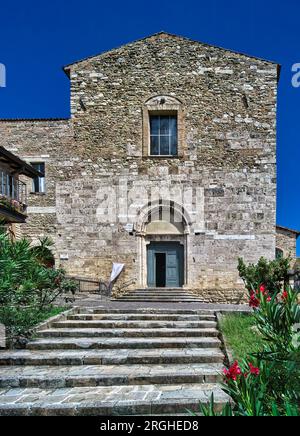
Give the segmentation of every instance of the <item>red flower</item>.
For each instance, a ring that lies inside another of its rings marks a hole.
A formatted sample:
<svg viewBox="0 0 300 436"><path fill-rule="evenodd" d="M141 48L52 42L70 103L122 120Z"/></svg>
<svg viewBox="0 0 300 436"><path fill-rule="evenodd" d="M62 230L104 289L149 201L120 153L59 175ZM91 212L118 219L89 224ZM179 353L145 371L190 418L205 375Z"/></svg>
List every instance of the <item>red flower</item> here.
<svg viewBox="0 0 300 436"><path fill-rule="evenodd" d="M259 368L255 367L250 363L249 362L250 374L256 375L254 376L258 376L260 373L260 372Z"/></svg>
<svg viewBox="0 0 300 436"><path fill-rule="evenodd" d="M228 380L232 380L236 381L237 380L237 376L241 375L241 370L238 365L238 363L236 360L228 370L225 368L223 371L223 372L225 376Z"/></svg>
<svg viewBox="0 0 300 436"><path fill-rule="evenodd" d="M265 285L263 284L261 284L259 288L260 292L265 293L266 289Z"/></svg>
<svg viewBox="0 0 300 436"><path fill-rule="evenodd" d="M282 294L281 298L284 302L285 301L288 299L288 292L285 290Z"/></svg>
<svg viewBox="0 0 300 436"><path fill-rule="evenodd" d="M267 302L270 302L272 299L269 295L267 298Z"/></svg>
<svg viewBox="0 0 300 436"><path fill-rule="evenodd" d="M259 287L259 288L256 293L257 296L261 296L259 295L261 294L265 296L268 296L268 290L267 290L265 285L261 284Z"/></svg>
<svg viewBox="0 0 300 436"><path fill-rule="evenodd" d="M254 293L251 293L249 301L249 306L255 308L259 307L260 303L259 299L256 297Z"/></svg>

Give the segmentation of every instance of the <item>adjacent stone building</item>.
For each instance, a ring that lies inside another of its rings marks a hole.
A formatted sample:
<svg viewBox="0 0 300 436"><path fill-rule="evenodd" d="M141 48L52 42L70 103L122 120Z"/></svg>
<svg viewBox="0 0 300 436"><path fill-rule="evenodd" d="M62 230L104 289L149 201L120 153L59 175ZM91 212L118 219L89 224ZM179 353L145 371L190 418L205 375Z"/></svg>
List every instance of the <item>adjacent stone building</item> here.
<svg viewBox="0 0 300 436"><path fill-rule="evenodd" d="M4 148L0 146L0 233L9 233L14 238L18 236L16 223L25 223L27 216L27 184L20 179L25 178L30 178L32 179L41 175L39 172L26 162Z"/></svg>
<svg viewBox="0 0 300 436"><path fill-rule="evenodd" d="M285 227L277 225L276 228L276 257L290 257L293 261L296 257L296 248L297 238L299 237L300 233L299 231Z"/></svg>
<svg viewBox="0 0 300 436"><path fill-rule="evenodd" d="M135 287L184 287L194 290L206 301L239 301L244 295L236 268L239 255L249 262L256 262L260 256L274 259L276 244L275 218L276 202L276 100L279 67L274 63L162 32L99 55L79 61L65 67L71 86L71 119L31 120L1 120L0 125L0 143L45 172L45 177L34 181L29 200L29 217L23 231L34 240L43 235L52 236L56 245L56 261L73 275L108 278L113 261L126 264L126 277L136 281Z"/></svg>

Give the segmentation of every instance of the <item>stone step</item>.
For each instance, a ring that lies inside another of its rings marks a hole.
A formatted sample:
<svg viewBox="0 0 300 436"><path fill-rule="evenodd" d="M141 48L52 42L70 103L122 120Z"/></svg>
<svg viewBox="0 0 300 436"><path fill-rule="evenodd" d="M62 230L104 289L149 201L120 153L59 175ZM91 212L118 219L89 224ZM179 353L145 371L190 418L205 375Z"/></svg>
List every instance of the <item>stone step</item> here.
<svg viewBox="0 0 300 436"><path fill-rule="evenodd" d="M216 383L222 381L222 365L218 364L194 364L190 366L185 365L146 365L121 365L117 367L113 365L67 366L61 366L57 367L51 366L7 366L1 367L0 388L24 388L37 387L45 389L64 388L83 386L101 386L122 385L159 384L208 383Z"/></svg>
<svg viewBox="0 0 300 436"><path fill-rule="evenodd" d="M167 291L169 292L163 291L130 291L125 294L127 295L138 295L145 296L143 295L166 296L171 296L175 295L186 296L193 296L193 294L189 293L185 293L178 291L172 291L174 292Z"/></svg>
<svg viewBox="0 0 300 436"><path fill-rule="evenodd" d="M199 349L195 348L171 349L142 349L138 350L134 349L104 350L87 350L83 351L75 350L59 350L41 351L25 350L0 352L0 365L97 365L150 364L172 364L195 363L222 363L224 359L223 353L218 349Z"/></svg>
<svg viewBox="0 0 300 436"><path fill-rule="evenodd" d="M132 320L136 321L139 320L147 320L152 321L157 320L180 321L215 321L216 318L214 314L193 315L171 314L156 314L124 313L109 313L101 314L85 313L87 314L82 313L68 316L67 319L72 320L125 320L123 321Z"/></svg>
<svg viewBox="0 0 300 436"><path fill-rule="evenodd" d="M194 298L174 298L152 297L131 297L125 296L127 297L112 298L111 301L128 302L150 302L155 303L153 302L160 303L199 303L202 301Z"/></svg>
<svg viewBox="0 0 300 436"><path fill-rule="evenodd" d="M215 314L215 311L211 310L206 310L200 309L202 310L192 309L182 309L178 308L174 309L165 308L167 309L153 308L142 308L144 307L134 309L132 308L127 309L123 308L117 309L119 308L90 308L86 307L80 310L84 311L81 313L105 314L109 313L112 314L160 314L164 315L167 314L196 315L200 315Z"/></svg>
<svg viewBox="0 0 300 436"><path fill-rule="evenodd" d="M37 388L13 389L0 389L0 416L41 415L84 415L88 416L115 415L139 415L186 413L186 409L190 410L199 411L199 402L208 404L212 393L214 394L216 410L220 410L228 400L228 396L215 384L183 384L159 385L135 385L131 386L123 385L94 387L80 387L61 389L41 389Z"/></svg>
<svg viewBox="0 0 300 436"><path fill-rule="evenodd" d="M133 291L138 292L182 292L182 293L186 292L190 292L190 290L182 287L149 287L145 288L138 288L129 290L129 292Z"/></svg>
<svg viewBox="0 0 300 436"><path fill-rule="evenodd" d="M215 337L211 337L207 338L203 337L192 337L186 338L182 337L176 338L177 337L141 338L134 338L128 337L124 338L120 337L113 338L94 338L85 337L81 338L55 338L37 339L27 344L27 349L36 350L46 350L55 349L59 350L64 349L116 349L131 348L136 349L169 348L216 348L220 347L221 343L219 339Z"/></svg>
<svg viewBox="0 0 300 436"><path fill-rule="evenodd" d="M199 302L201 301L197 298L198 297L183 295L185 296L179 295L169 295L171 296L165 295L150 295L152 294L145 295L135 294L137 295L131 294L126 294L115 298L118 299L116 300L127 298L131 299L148 300L155 300L157 299L165 301L174 300L186 301L193 300Z"/></svg>
<svg viewBox="0 0 300 436"><path fill-rule="evenodd" d="M127 297L136 298L145 298L145 297L149 298L153 298L172 299L180 298L183 299L189 299L193 298L194 299L199 299L193 295L183 294L177 293L179 294L172 294L172 295L157 293L159 294L152 294L148 293L146 294L142 294L126 293L117 298Z"/></svg>
<svg viewBox="0 0 300 436"><path fill-rule="evenodd" d="M149 328L187 328L185 329L194 328L216 328L216 321L175 321L147 320L141 320L137 321L131 320L126 321L120 320L91 320L84 321L76 320L67 320L65 321L54 322L52 325L53 328L104 328L114 329L119 328L144 329Z"/></svg>
<svg viewBox="0 0 300 436"><path fill-rule="evenodd" d="M74 338L83 337L141 337L145 338L154 337L214 337L218 336L218 330L214 328L197 329L191 328L187 329L183 328L171 329L167 328L149 329L151 328L137 329L106 329L78 328L70 329L64 328L62 329L55 328L39 331L38 335L41 337L76 337Z"/></svg>

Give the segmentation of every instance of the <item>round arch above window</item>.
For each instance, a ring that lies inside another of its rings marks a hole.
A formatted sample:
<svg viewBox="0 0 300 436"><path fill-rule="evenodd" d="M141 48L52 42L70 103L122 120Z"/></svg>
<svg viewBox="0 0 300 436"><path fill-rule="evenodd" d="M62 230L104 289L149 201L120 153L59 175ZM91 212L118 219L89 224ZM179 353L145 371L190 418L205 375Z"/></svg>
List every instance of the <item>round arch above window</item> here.
<svg viewBox="0 0 300 436"><path fill-rule="evenodd" d="M143 156L169 158L184 157L184 114L182 101L173 96L165 95L156 95L145 101L143 108Z"/></svg>
<svg viewBox="0 0 300 436"><path fill-rule="evenodd" d="M171 106L175 108L173 109L178 109L178 106L182 105L182 101L175 97L167 95L157 95L148 99L145 103L146 106L151 107L161 108L163 105L164 107Z"/></svg>

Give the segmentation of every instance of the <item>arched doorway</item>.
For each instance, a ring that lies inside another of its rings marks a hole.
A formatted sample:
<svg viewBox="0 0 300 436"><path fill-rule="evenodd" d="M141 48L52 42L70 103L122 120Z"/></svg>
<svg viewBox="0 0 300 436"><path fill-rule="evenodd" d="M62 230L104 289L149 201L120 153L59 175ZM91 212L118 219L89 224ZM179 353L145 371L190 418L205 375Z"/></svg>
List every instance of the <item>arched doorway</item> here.
<svg viewBox="0 0 300 436"><path fill-rule="evenodd" d="M173 201L168 201L158 200L158 201L150 203L141 210L137 224L137 234L140 238L138 242L139 246L140 281L141 287L180 287L185 286L188 282L189 237L189 231L190 221L183 207Z"/></svg>

